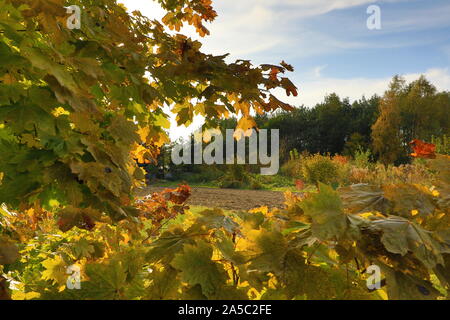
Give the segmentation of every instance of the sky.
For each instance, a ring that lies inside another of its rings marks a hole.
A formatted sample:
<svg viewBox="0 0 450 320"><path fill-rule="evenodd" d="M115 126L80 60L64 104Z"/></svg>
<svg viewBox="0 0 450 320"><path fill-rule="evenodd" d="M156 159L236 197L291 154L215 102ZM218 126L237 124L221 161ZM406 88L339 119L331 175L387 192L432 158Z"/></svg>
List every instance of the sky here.
<svg viewBox="0 0 450 320"><path fill-rule="evenodd" d="M288 97L281 91L275 92L280 99L295 106L303 105L310 107L322 102L326 94L336 93L343 98L348 97L351 101L376 94L382 95L394 75L401 74L410 82L423 74L440 90L450 90L450 0L444 0L239 0L213 0L213 5L218 14L217 20L207 26L212 35L200 39L189 25L180 32L204 43L202 49L205 53L218 54L230 53L229 62L239 59L251 60L255 64L276 64L283 60L293 65L296 71L287 75L299 89L299 97ZM131 10L138 10L151 18L159 19L165 14L156 2L149 0L119 0ZM169 134L174 140L187 134L202 124L202 117L197 117L190 128L176 127L175 120ZM381 29L368 29L367 22L374 12L367 13L368 7L374 5L379 6L381 15Z"/></svg>

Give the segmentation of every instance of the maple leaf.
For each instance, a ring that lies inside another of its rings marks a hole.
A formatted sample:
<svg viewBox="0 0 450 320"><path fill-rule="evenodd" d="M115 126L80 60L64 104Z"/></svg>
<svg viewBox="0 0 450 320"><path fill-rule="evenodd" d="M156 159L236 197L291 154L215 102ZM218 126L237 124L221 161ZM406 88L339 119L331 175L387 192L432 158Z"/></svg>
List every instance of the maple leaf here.
<svg viewBox="0 0 450 320"><path fill-rule="evenodd" d="M280 69L277 68L279 67L272 67L270 72L269 79L273 81L277 81L278 79L277 75L278 75L279 72L280 74Z"/></svg>
<svg viewBox="0 0 450 320"><path fill-rule="evenodd" d="M293 65L288 64L283 60L280 64L282 66L287 70L291 72L295 71L293 70L295 69L291 66Z"/></svg>
<svg viewBox="0 0 450 320"><path fill-rule="evenodd" d="M300 204L306 215L310 216L313 220L312 229L313 235L322 240L329 240L334 238L338 238L343 234L347 227L347 221L343 209L342 203L338 193L330 186L320 183L319 184L319 193L311 195L308 199L303 200Z"/></svg>
<svg viewBox="0 0 450 320"><path fill-rule="evenodd" d="M67 266L63 259L58 255L53 258L49 258L43 261L42 266L46 269L42 273L42 280L50 280L51 282L60 286L65 285L68 276L66 275Z"/></svg>
<svg viewBox="0 0 450 320"><path fill-rule="evenodd" d="M435 150L436 152L436 146L433 144L427 143L423 141L416 139L415 139L410 142L410 144L415 152L410 155L417 158L435 159L436 157Z"/></svg>
<svg viewBox="0 0 450 320"><path fill-rule="evenodd" d="M398 217L390 217L383 220L377 220L373 222L374 227L382 231L381 240L387 251L405 256L409 252L414 253L417 259L430 269L435 268L437 264L444 264L443 256L440 252L440 245L437 240L433 237L431 233L406 219Z"/></svg>
<svg viewBox="0 0 450 320"><path fill-rule="evenodd" d="M352 213L365 213L371 211L377 211L387 213L392 206L389 200L385 197L384 192L380 187L373 186L365 184L357 184L346 187L339 188L339 193L346 209L347 210Z"/></svg>
<svg viewBox="0 0 450 320"><path fill-rule="evenodd" d="M279 271L282 270L284 256L285 256L287 248L287 244L286 240L280 232L266 230L261 228L261 230L253 230L248 232L246 241L239 241L238 248L242 251L247 252L248 260L250 263L249 268L252 270L257 270L263 272Z"/></svg>
<svg viewBox="0 0 450 320"><path fill-rule="evenodd" d="M207 296L210 296L216 293L220 287L224 285L227 277L225 272L220 265L212 261L211 261L213 250L210 245L203 241L199 241L194 245L185 245L183 252L176 255L171 264L175 268L181 272L181 276L183 280L191 285L191 286L200 285L203 293Z"/></svg>
<svg viewBox="0 0 450 320"><path fill-rule="evenodd" d="M73 246L72 245L72 250L76 258L77 259L86 258L90 258L95 251L95 249L93 245L87 240L82 238L79 241L75 242Z"/></svg>
<svg viewBox="0 0 450 320"><path fill-rule="evenodd" d="M99 299L103 300L108 299L117 299L123 297L127 281L127 272L125 262L114 259L105 263L90 263L86 265L86 274L89 279L89 281L82 283L82 290L90 293L90 296L94 299Z"/></svg>
<svg viewBox="0 0 450 320"><path fill-rule="evenodd" d="M283 88L285 88L287 95L290 96L291 94L295 97L299 95L298 94L297 87L287 78L283 77L281 80L281 84Z"/></svg>
<svg viewBox="0 0 450 320"><path fill-rule="evenodd" d="M238 121L236 133L235 131L234 136L234 137L239 140L242 136L248 136L252 133L252 129L256 127L256 123L254 119L251 117L243 117Z"/></svg>
<svg viewBox="0 0 450 320"><path fill-rule="evenodd" d="M177 271L171 267L169 265L161 271L159 270L152 272L152 284L147 290L149 293L148 299L153 300L166 300L172 297L176 296L179 284L179 280L177 278Z"/></svg>
<svg viewBox="0 0 450 320"><path fill-rule="evenodd" d="M396 300L435 300L440 294L438 290L432 286L432 284L428 281L423 280L401 272L379 262L379 264L383 272L386 276L387 289L389 299Z"/></svg>
<svg viewBox="0 0 450 320"><path fill-rule="evenodd" d="M223 212L219 209L211 209L209 210L205 210L199 213L200 217L196 221L196 223L203 224L209 229L218 229L222 228L226 231L231 234L235 234L239 233L239 225L229 217L223 214Z"/></svg>
<svg viewBox="0 0 450 320"><path fill-rule="evenodd" d="M95 226L95 220L99 220L101 215L99 211L89 208L82 209L69 206L58 212L59 219L57 224L61 231L65 232L71 229L76 226L81 229L92 230Z"/></svg>

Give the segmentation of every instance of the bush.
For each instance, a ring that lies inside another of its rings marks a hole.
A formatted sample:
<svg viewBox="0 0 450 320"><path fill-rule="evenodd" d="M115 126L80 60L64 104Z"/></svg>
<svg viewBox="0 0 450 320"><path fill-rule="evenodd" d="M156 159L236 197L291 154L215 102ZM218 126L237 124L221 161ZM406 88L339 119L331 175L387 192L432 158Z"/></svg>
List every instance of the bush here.
<svg viewBox="0 0 450 320"><path fill-rule="evenodd" d="M326 155L314 154L316 155L302 154L299 159L291 159L281 167L281 174L292 179L300 179L307 183L317 184L319 181L327 184L334 183L346 184L349 180L351 166L347 158L343 156L337 155L333 157Z"/></svg>
<svg viewBox="0 0 450 320"><path fill-rule="evenodd" d="M338 166L329 156L325 156L318 154L301 159L302 164L301 169L302 175L304 179L307 183L312 183L317 184L320 182L328 184L336 182L340 180L339 177Z"/></svg>
<svg viewBox="0 0 450 320"><path fill-rule="evenodd" d="M372 165L370 161L371 157L371 153L370 150L365 150L365 151L361 148L360 148L355 152L354 157L354 163L356 167L361 168L368 168Z"/></svg>
<svg viewBox="0 0 450 320"><path fill-rule="evenodd" d="M218 184L220 188L235 188L239 189L252 187L251 186L253 179L251 176L246 170L244 165L233 165L228 167L228 171L220 178Z"/></svg>
<svg viewBox="0 0 450 320"><path fill-rule="evenodd" d="M433 144L435 144L436 148L436 152L440 154L450 155L450 137L446 136L448 135L443 135L443 137L437 137L433 136L431 142Z"/></svg>
<svg viewBox="0 0 450 320"><path fill-rule="evenodd" d="M287 177L297 178L300 179L302 178L301 169L301 161L299 160L290 160L281 166L281 171L280 169L281 174Z"/></svg>

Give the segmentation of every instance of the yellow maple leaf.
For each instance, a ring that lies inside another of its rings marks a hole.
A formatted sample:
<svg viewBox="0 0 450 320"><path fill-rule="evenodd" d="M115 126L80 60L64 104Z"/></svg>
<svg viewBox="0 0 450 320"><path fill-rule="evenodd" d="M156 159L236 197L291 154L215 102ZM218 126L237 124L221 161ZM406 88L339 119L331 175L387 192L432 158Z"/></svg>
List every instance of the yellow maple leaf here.
<svg viewBox="0 0 450 320"><path fill-rule="evenodd" d="M66 273L67 267L65 261L58 255L53 258L46 259L42 263L45 269L42 274L41 278L44 280L50 280L54 284L61 286L65 285L68 277Z"/></svg>

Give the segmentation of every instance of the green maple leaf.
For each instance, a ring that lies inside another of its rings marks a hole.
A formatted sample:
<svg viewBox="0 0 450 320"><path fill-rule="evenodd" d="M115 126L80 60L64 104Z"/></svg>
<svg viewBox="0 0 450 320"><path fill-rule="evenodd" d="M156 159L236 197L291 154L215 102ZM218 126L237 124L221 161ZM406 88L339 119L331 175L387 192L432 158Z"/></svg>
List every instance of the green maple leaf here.
<svg viewBox="0 0 450 320"><path fill-rule="evenodd" d="M421 216L432 215L437 207L436 202L428 188L412 185L404 184L402 185L387 186L383 187L385 196L392 204L392 214L402 216L407 218L411 216L411 210L417 210Z"/></svg>
<svg viewBox="0 0 450 320"><path fill-rule="evenodd" d="M77 259L80 259L84 257L86 258L90 258L93 253L95 252L95 248L94 247L90 242L85 239L81 239L75 243L72 247L72 250L74 254Z"/></svg>
<svg viewBox="0 0 450 320"><path fill-rule="evenodd" d="M126 268L123 262L114 260L104 264L99 263L89 264L86 267L86 273L90 281L80 283L86 295L88 292L91 299L117 299L123 297L125 291L127 275Z"/></svg>
<svg viewBox="0 0 450 320"><path fill-rule="evenodd" d="M405 256L408 252L412 252L427 268L432 269L438 264L444 265L444 261L441 253L444 248L433 238L432 233L423 229L417 225L405 219L398 217L391 217L387 219L374 221L373 225L377 228L382 231L381 240L387 251Z"/></svg>
<svg viewBox="0 0 450 320"><path fill-rule="evenodd" d="M320 192L301 202L300 204L306 215L310 216L313 221L312 228L312 232L314 236L322 240L329 240L335 238L339 238L345 231L347 227L347 223L346 216L343 211L343 206L338 193L331 187L321 183L319 185Z"/></svg>
<svg viewBox="0 0 450 320"><path fill-rule="evenodd" d="M192 238L196 233L195 232L185 231L179 227L175 227L170 230L163 232L159 238L151 244L151 248L147 254L145 259L150 263L154 263L160 261L168 263L173 259L174 255L182 251L185 244L193 244L194 242Z"/></svg>
<svg viewBox="0 0 450 320"><path fill-rule="evenodd" d="M177 277L177 271L169 266L168 266L161 271L153 271L151 275L152 283L147 290L147 298L151 300L163 300L170 299L176 296L177 290L180 285L179 279Z"/></svg>
<svg viewBox="0 0 450 320"><path fill-rule="evenodd" d="M181 279L192 286L200 285L203 293L207 296L214 295L219 288L224 285L227 278L225 272L221 266L211 260L213 252L212 247L207 243L203 241L199 241L194 245L185 245L183 252L176 255L171 264L175 268L181 271Z"/></svg>
<svg viewBox="0 0 450 320"><path fill-rule="evenodd" d="M239 225L235 222L229 217L225 216L222 211L223 210L217 209L208 209L200 212L201 217L197 219L197 223L203 224L209 229L217 229L222 228L231 234L239 232Z"/></svg>
<svg viewBox="0 0 450 320"><path fill-rule="evenodd" d="M348 187L340 188L339 191L344 205L346 209L353 213L363 213L373 211L386 212L391 205L385 197L382 189L378 187L365 184L356 184Z"/></svg>
<svg viewBox="0 0 450 320"><path fill-rule="evenodd" d="M287 243L283 236L280 232L264 230L254 232L254 235L249 235L248 239L250 240L249 255L252 259L249 259L250 264L249 268L252 270L256 270L260 272L277 272L282 269L283 263L287 248Z"/></svg>
<svg viewBox="0 0 450 320"><path fill-rule="evenodd" d="M386 278L387 292L389 299L396 300L434 300L441 295L437 289L433 287L429 281L422 280L410 275L403 273L381 263L379 263Z"/></svg>

